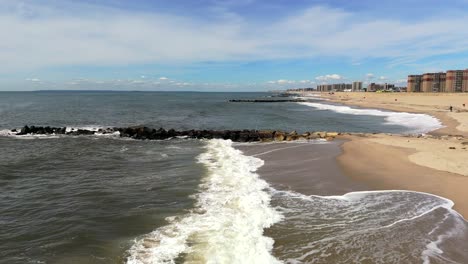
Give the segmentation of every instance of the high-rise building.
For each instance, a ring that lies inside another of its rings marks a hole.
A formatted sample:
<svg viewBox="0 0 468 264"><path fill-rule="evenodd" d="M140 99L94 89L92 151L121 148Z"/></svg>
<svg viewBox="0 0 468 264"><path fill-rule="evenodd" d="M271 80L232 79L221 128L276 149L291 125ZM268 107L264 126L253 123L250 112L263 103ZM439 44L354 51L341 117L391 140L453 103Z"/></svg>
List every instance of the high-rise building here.
<svg viewBox="0 0 468 264"><path fill-rule="evenodd" d="M434 74L432 73L426 73L422 75L421 93L422 92L432 92L433 81L434 79Z"/></svg>
<svg viewBox="0 0 468 264"><path fill-rule="evenodd" d="M352 83L352 91L361 91L362 89L362 82L360 81L356 81Z"/></svg>
<svg viewBox="0 0 468 264"><path fill-rule="evenodd" d="M445 73L444 72L432 73L425 73L422 75L408 75L408 82L407 91L410 92L468 92L468 69L464 70L450 70Z"/></svg>
<svg viewBox="0 0 468 264"><path fill-rule="evenodd" d="M468 92L468 69L464 70L451 70L447 71L446 76L446 88L447 92Z"/></svg>
<svg viewBox="0 0 468 264"><path fill-rule="evenodd" d="M421 92L421 87L422 75L409 75L408 77L407 88L407 92Z"/></svg>

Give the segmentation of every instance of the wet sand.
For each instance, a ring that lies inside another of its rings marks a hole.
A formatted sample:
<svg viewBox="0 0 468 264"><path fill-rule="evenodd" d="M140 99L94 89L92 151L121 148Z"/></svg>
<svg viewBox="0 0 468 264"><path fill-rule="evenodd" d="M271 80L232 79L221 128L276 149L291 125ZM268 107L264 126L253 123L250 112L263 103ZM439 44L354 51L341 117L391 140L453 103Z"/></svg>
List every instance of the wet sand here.
<svg viewBox="0 0 468 264"><path fill-rule="evenodd" d="M361 138L356 136L348 137L349 141L345 142L342 146L343 150L342 154L338 156L337 160L344 173L352 179L366 184L375 190L387 190L391 189L400 190L409 190L429 193L441 196L452 200L455 204L454 209L456 210L466 218L468 217L468 177L457 173L449 172L450 168L448 161L437 157L431 159L426 157L422 164L430 163L425 166L421 166L410 160L413 155L423 153L411 147L410 142L407 147L403 147L397 142L403 138L396 136L389 136L379 135L381 140L370 137L365 137ZM437 154L438 144L427 142L420 142L419 145L428 144L433 148L432 154ZM427 166L432 165L441 165L446 164L448 168L434 169ZM423 141L424 139L403 139L406 140L413 141L418 140ZM458 149L459 153L468 151ZM447 144L444 140L439 144Z"/></svg>
<svg viewBox="0 0 468 264"><path fill-rule="evenodd" d="M455 203L454 209L466 218L468 214L468 177L415 164L408 157L417 152L411 149L386 145L372 141L371 137L348 136L345 140L337 140L321 144L305 143L261 143L235 146L247 155L261 158L265 163L257 172L275 188L279 190L291 190L308 195L341 195L349 192L358 191L387 190L409 190L430 193L450 199Z"/></svg>
<svg viewBox="0 0 468 264"><path fill-rule="evenodd" d="M257 157L264 160L265 164L257 171L261 177L268 181L270 185L279 190L291 190L308 195L341 195L350 192L356 191L369 190L369 186L364 183L360 183L353 180L346 176L336 162L336 157L341 154L341 144L345 141L341 140L335 140L335 141L317 144L318 143L271 143L267 144L261 143L235 146L247 155Z"/></svg>
<svg viewBox="0 0 468 264"><path fill-rule="evenodd" d="M359 107L385 109L393 111L429 114L439 119L445 127L429 133L438 137L440 139L411 138L395 135L391 136L383 134L362 137L352 136L346 137L349 141L343 144L343 152L337 159L343 173L353 179L368 185L373 189L395 189L419 191L434 194L448 198L454 201L456 210L461 213L464 217L468 217L468 94L396 93L336 93L332 95L323 92L321 96L337 103ZM453 105L453 112L447 110Z"/></svg>
<svg viewBox="0 0 468 264"><path fill-rule="evenodd" d="M277 190L290 190L308 195L340 195L355 191L390 190L409 190L433 193L454 200L458 211L466 213L468 202L459 201L465 192L463 186L467 186L468 177L447 173L416 165L409 161L407 156L413 153L407 149L391 147L376 143L363 141L368 138L355 137L337 140L323 144L303 143L261 143L235 146L246 154L260 158L266 163L256 172ZM411 263L422 263L422 252L426 243L432 239L427 233L434 229L433 224L448 216L438 215L447 212L442 209L429 213L427 219L423 217L414 222L395 226L385 225L384 229L364 227L365 232L353 229L356 222L370 220L372 216L365 214L351 220L352 224L346 228L352 235L347 237L347 231L342 230L347 217L343 216L350 212L361 212L365 207L358 209L348 204L332 214L332 218L328 219L321 213L333 211L317 199L309 201L293 200L291 204L288 200L277 199L273 201L286 209L287 219L266 230L265 235L275 239L274 255L283 259L299 259L305 263L348 263L353 257L368 262L354 261L358 263L374 263L378 260L383 263L399 263L403 257ZM443 251L443 256L463 263L467 256L459 245L465 243L467 237L451 238L439 246ZM398 245L394 243L384 246L381 242L387 243L394 239L401 239L406 242ZM450 225L445 223L436 230L443 233L450 229ZM388 213L383 206L377 214L380 220ZM383 253L394 252L388 256ZM325 251L329 254L319 254Z"/></svg>

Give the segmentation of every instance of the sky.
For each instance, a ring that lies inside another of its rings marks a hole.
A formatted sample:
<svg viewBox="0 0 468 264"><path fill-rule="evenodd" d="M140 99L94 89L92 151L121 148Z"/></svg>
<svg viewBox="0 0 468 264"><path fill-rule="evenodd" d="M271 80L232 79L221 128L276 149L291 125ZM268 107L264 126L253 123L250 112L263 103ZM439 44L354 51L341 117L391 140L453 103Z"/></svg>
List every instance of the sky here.
<svg viewBox="0 0 468 264"><path fill-rule="evenodd" d="M131 0L0 0L0 90L12 91L57 89L62 90L89 90L220 91L261 91L315 86L319 84L357 81L383 83L393 83L405 87L407 75L468 68L468 0L379 0L327 0Z"/></svg>

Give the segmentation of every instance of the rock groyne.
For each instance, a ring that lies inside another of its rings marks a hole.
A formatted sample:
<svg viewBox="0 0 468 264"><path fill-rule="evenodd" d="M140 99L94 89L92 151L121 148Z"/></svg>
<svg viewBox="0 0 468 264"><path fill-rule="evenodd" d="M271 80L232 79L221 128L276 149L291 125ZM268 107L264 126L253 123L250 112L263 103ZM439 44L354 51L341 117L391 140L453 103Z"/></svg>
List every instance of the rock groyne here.
<svg viewBox="0 0 468 264"><path fill-rule="evenodd" d="M272 99L231 99L233 100L229 100L229 102L239 102L258 103L271 103L288 102L307 102L306 100L298 99L276 99L278 100Z"/></svg>
<svg viewBox="0 0 468 264"><path fill-rule="evenodd" d="M299 134L295 131L287 132L276 130L185 130L179 131L172 129L167 130L162 128L157 129L144 126L103 128L98 130L80 129L67 129L66 127L34 126L24 126L20 131L12 130L17 135L69 135L76 136L80 135L111 134L118 132L120 137L144 140L161 140L180 137L202 139L229 139L235 142L260 142L283 141L306 140L321 139L332 140L341 133L336 132L308 132Z"/></svg>

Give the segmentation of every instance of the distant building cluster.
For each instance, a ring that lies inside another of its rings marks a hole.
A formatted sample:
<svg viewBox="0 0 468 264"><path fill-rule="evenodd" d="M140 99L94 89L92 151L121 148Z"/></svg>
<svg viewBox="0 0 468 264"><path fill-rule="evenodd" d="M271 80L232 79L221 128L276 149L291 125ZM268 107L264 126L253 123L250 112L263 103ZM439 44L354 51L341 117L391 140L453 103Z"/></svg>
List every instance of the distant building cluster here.
<svg viewBox="0 0 468 264"><path fill-rule="evenodd" d="M396 88L394 84L390 84L386 83L384 84L370 83L367 88L368 93L369 92L386 91L395 91L396 89Z"/></svg>
<svg viewBox="0 0 468 264"><path fill-rule="evenodd" d="M308 92L315 91L315 89L313 88L293 88L291 89L287 89L288 92L292 91L295 92Z"/></svg>
<svg viewBox="0 0 468 264"><path fill-rule="evenodd" d="M329 84L317 85L317 91L325 92L334 91L344 91L348 90L351 91L352 89L352 84L341 83L339 84Z"/></svg>
<svg viewBox="0 0 468 264"><path fill-rule="evenodd" d="M367 88L363 88L363 83L360 81L356 81L351 84L347 84L343 83L339 84L329 84L317 85L317 91L326 92L339 91L337 92L346 91L352 92L361 91L373 92L382 91L399 91L406 90L406 88L398 87L397 88L394 84L390 84L386 83L384 84L370 83Z"/></svg>
<svg viewBox="0 0 468 264"><path fill-rule="evenodd" d="M410 92L468 92L468 69L464 70L450 70L445 73L444 72L432 73L425 73L421 75L408 75L407 91Z"/></svg>

